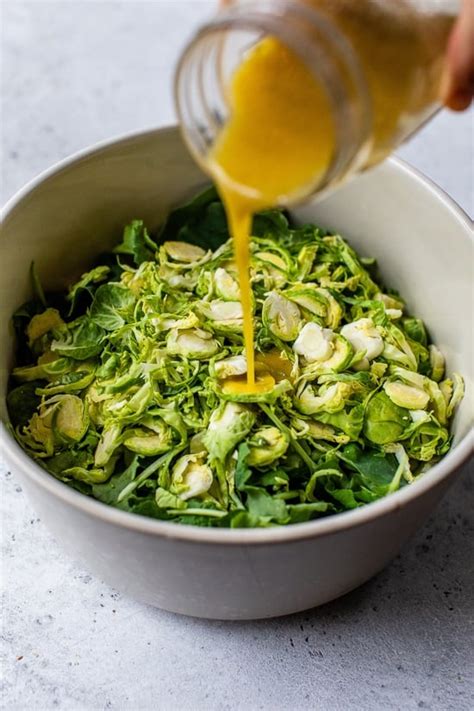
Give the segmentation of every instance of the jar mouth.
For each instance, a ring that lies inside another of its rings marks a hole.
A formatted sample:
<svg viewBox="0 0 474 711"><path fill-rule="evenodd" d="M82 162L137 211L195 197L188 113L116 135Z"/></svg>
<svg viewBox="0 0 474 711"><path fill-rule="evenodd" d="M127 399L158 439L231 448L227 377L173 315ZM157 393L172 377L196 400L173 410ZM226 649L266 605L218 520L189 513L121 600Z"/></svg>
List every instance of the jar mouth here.
<svg viewBox="0 0 474 711"><path fill-rule="evenodd" d="M279 196L275 202L279 204L294 204L317 192L323 192L362 164L368 152L372 125L371 105L367 83L353 48L341 33L318 11L297 0L267 0L256 7L254 3L239 3L223 11L207 24L203 25L191 39L181 56L176 70L174 91L175 103L184 140L197 163L222 185L250 200L262 203L262 196L258 190L235 180L210 158L211 149L231 114L227 93L232 74L243 58L242 46L231 72L226 77L224 63L225 45L231 37L253 35L252 43L247 41L247 50L265 37L274 36L304 61L326 93L331 107L335 131L335 151L325 172L289 194Z"/></svg>

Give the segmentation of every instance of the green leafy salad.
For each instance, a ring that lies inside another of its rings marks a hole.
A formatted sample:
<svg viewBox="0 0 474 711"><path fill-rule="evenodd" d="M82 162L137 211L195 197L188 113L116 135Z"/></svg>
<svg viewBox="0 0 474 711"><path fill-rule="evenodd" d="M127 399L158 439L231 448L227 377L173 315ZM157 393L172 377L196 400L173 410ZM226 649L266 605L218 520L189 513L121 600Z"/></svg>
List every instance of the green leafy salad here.
<svg viewBox="0 0 474 711"><path fill-rule="evenodd" d="M343 238L310 224L296 227L282 210L267 211L256 216L252 228L251 259L257 374L269 384L265 391L250 395L228 386L246 378L240 294L224 210L213 187L173 212L153 239L139 219L125 227L122 240L111 254L106 254L64 294L44 294L34 269L35 299L19 308L13 317L18 339L17 365L11 375L8 405L14 432L22 447L53 476L87 495L125 511L186 524L227 527L262 527L296 523L358 507L409 485L450 449L449 421L464 392L460 375L445 376L444 356L430 340L422 320L407 314L401 296L384 289L377 280L374 260L360 258Z"/></svg>

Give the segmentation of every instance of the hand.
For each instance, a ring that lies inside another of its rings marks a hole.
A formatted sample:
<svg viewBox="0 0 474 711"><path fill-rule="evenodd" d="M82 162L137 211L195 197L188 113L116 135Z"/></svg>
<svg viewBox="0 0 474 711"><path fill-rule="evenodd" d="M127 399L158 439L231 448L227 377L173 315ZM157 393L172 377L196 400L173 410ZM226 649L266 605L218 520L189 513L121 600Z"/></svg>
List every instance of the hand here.
<svg viewBox="0 0 474 711"><path fill-rule="evenodd" d="M449 108L456 111L461 111L469 107L474 97L474 0L463 0L461 11L453 29L448 44L444 83L442 93L443 103Z"/></svg>

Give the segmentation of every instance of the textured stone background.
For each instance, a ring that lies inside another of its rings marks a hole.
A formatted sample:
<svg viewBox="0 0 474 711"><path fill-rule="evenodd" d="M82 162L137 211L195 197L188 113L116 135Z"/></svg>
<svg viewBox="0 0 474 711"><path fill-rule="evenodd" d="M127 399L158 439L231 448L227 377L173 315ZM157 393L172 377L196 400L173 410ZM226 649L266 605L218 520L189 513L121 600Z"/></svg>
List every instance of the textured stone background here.
<svg viewBox="0 0 474 711"><path fill-rule="evenodd" d="M3 675L2 708L14 711L59 709L80 710L168 711L281 710L317 709L323 711L401 709L466 710L474 708L473 662L473 574L474 548L473 485L466 468L431 520L396 561L373 581L342 599L317 610L278 620L253 623L209 622L179 617L144 606L122 597L64 555L26 500L13 474L2 468ZM93 142L127 131L173 121L170 85L174 62L187 35L214 7L212 2L147 2L11 1L2 1L2 202L34 175L66 155ZM439 183L469 212L473 211L472 116L442 114L399 153Z"/></svg>

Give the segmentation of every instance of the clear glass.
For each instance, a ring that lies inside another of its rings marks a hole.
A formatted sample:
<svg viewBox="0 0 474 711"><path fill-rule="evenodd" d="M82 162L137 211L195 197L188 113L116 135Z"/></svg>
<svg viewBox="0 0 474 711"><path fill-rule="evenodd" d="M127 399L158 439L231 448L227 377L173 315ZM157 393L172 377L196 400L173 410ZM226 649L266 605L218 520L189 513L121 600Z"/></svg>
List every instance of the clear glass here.
<svg viewBox="0 0 474 711"><path fill-rule="evenodd" d="M302 58L324 88L329 98L336 132L336 148L332 161L322 179L302 187L298 194L287 197L287 203L318 193L323 193L351 175L379 162L431 117L439 108L438 100L446 43L460 3L455 0L256 0L249 2L235 0L198 31L184 50L177 68L175 83L175 101L185 140L198 163L209 173L209 153L217 137L229 118L228 88L233 73L247 51L265 36L275 36ZM238 186L244 194L246 186Z"/></svg>

